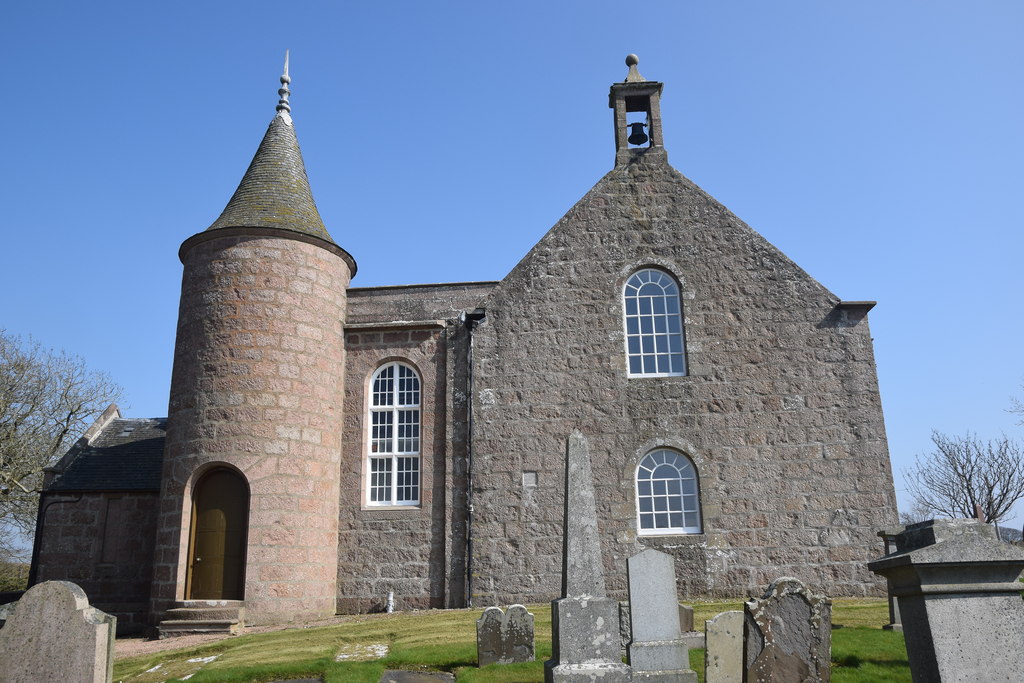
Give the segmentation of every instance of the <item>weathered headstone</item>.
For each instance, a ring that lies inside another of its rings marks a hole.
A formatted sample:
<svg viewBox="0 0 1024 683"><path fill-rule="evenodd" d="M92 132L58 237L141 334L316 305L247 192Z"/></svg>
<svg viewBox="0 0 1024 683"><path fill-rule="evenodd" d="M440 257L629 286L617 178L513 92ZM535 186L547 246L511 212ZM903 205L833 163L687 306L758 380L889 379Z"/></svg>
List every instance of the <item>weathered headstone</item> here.
<svg viewBox="0 0 1024 683"><path fill-rule="evenodd" d="M499 607L488 607L477 622L478 667L496 663L504 664L535 661L534 636L534 617L523 605L513 605L504 613Z"/></svg>
<svg viewBox="0 0 1024 683"><path fill-rule="evenodd" d="M632 639L627 654L634 681L669 681L683 683L697 683L696 673L689 669L688 648L681 638L679 606L676 599L675 565L673 557L649 548L627 560L627 572L629 589L630 619Z"/></svg>
<svg viewBox="0 0 1024 683"><path fill-rule="evenodd" d="M89 606L87 596L79 586L69 582L51 581L32 586L19 601L0 632L0 676L6 681L60 681L64 683L108 683L112 677L116 618Z"/></svg>
<svg viewBox="0 0 1024 683"><path fill-rule="evenodd" d="M684 633L694 631L694 610L692 606L679 604L678 607L680 630Z"/></svg>
<svg viewBox="0 0 1024 683"><path fill-rule="evenodd" d="M545 663L545 683L570 683L599 680L605 683L624 683L630 681L630 669L621 663L619 645L618 602L606 597L597 524L595 498L587 441L577 429L567 438L564 508L562 598L552 601L552 658Z"/></svg>
<svg viewBox="0 0 1024 683"><path fill-rule="evenodd" d="M619 630L621 653L621 658L625 657L629 645L632 640L631 629L629 617L629 601L621 601L618 603L619 611Z"/></svg>
<svg viewBox="0 0 1024 683"><path fill-rule="evenodd" d="M684 641L689 649L704 649L704 634L694 631L694 611L692 606L679 604L679 613L680 629ZM629 614L629 601L619 601L619 618L621 649L622 656L625 656L632 638Z"/></svg>
<svg viewBox="0 0 1024 683"><path fill-rule="evenodd" d="M1024 550L996 540L992 528L973 520L933 520L908 526L896 538L897 552L867 564L870 570L887 578L898 601L913 680L919 682L949 683L953 681L1019 681L1024 668L1024 650L1021 645L1024 634L1024 603L1021 599L1021 584L1017 580L1024 568Z"/></svg>
<svg viewBox="0 0 1024 683"><path fill-rule="evenodd" d="M784 576L771 584L762 599L754 599L745 603L745 656L746 682L798 681L804 683L829 681L831 670L831 601L824 597L812 595L798 579Z"/></svg>
<svg viewBox="0 0 1024 683"><path fill-rule="evenodd" d="M705 683L742 683L744 664L744 612L737 610L723 612L705 622Z"/></svg>

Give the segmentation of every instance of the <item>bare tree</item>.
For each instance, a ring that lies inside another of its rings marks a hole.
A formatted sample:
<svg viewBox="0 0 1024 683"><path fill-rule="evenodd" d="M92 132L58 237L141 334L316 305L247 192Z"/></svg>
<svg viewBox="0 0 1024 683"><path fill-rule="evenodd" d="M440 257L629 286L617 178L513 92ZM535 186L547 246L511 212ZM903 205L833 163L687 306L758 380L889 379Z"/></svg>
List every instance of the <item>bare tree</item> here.
<svg viewBox="0 0 1024 683"><path fill-rule="evenodd" d="M24 341L0 329L0 528L13 528L27 534L33 529L39 491L42 485L43 469L52 464L75 443L99 414L120 396L121 390L106 374L88 370L80 357L54 352L31 340ZM0 537L0 549L8 549L12 539L3 533Z"/></svg>
<svg viewBox="0 0 1024 683"><path fill-rule="evenodd" d="M1007 516L1015 502L1024 497L1024 452L1019 445L1005 437L984 443L972 434L952 437L933 431L934 452L916 456L915 465L903 471L905 481L916 506L946 517L974 518L979 505L986 523L997 523Z"/></svg>
<svg viewBox="0 0 1024 683"><path fill-rule="evenodd" d="M919 501L915 500L912 507L907 511L901 511L899 514L899 521L901 525L907 526L934 518L934 514L931 509L922 505Z"/></svg>

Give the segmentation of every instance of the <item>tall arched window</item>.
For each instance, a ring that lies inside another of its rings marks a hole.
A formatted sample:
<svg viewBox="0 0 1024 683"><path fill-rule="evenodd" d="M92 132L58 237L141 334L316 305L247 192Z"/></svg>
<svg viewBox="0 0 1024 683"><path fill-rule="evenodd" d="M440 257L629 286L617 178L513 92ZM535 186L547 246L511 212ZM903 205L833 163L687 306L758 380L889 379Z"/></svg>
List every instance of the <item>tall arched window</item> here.
<svg viewBox="0 0 1024 683"><path fill-rule="evenodd" d="M416 505L420 501L420 378L414 369L401 363L393 362L380 367L373 376L371 384L372 394L369 411L369 445L367 491L368 505Z"/></svg>
<svg viewBox="0 0 1024 683"><path fill-rule="evenodd" d="M648 453L639 463L636 473L636 495L640 535L702 533L701 521L698 479L691 459L676 451L667 449L657 449Z"/></svg>
<svg viewBox="0 0 1024 683"><path fill-rule="evenodd" d="M626 340L626 350L629 376L677 376L686 374L683 327L679 291L676 281L666 272L655 269L644 269L633 274L625 284L623 294Z"/></svg>

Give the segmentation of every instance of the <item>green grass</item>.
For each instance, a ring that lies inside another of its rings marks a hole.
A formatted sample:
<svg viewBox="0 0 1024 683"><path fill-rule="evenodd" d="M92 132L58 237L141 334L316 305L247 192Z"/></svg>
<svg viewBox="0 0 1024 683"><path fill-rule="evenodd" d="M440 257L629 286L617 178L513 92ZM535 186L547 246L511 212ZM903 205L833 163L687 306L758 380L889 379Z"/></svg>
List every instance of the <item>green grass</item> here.
<svg viewBox="0 0 1024 683"><path fill-rule="evenodd" d="M329 683L376 683L386 668L453 672L460 683L535 683L543 680L543 661L551 657L551 622L549 605L535 605L530 608L535 616L537 662L476 668L475 622L481 610L436 611L355 617L336 625L314 628L300 628L230 638L206 645L120 660L115 663L113 680L140 683L177 680L192 673L189 683L255 682L319 676ZM888 615L885 600L836 599L833 610L833 682L911 681L902 634L880 630ZM335 661L335 655L343 648L387 644L390 650L385 658L369 661ZM696 628L702 629L704 621L725 610L743 608L740 601L694 603ZM703 681L703 650L690 650L691 665ZM206 663L187 661L215 657Z"/></svg>
<svg viewBox="0 0 1024 683"><path fill-rule="evenodd" d="M858 627L833 631L832 648L832 682L837 683L863 683L881 681L904 682L908 683L912 680L902 633L881 630L877 628Z"/></svg>

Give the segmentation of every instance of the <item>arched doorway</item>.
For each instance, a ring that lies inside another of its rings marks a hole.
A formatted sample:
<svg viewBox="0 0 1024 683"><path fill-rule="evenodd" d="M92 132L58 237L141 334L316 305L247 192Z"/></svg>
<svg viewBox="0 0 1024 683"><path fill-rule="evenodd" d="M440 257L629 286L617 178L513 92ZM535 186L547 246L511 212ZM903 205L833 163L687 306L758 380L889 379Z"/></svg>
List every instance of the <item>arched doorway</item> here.
<svg viewBox="0 0 1024 683"><path fill-rule="evenodd" d="M244 574L249 496L248 487L243 477L229 469L216 469L202 476L195 486L193 494L186 591L187 599L221 599L240 600L244 598Z"/></svg>

